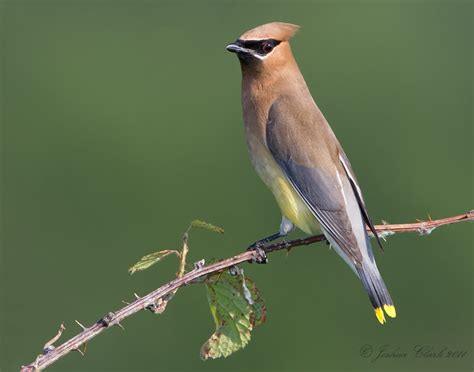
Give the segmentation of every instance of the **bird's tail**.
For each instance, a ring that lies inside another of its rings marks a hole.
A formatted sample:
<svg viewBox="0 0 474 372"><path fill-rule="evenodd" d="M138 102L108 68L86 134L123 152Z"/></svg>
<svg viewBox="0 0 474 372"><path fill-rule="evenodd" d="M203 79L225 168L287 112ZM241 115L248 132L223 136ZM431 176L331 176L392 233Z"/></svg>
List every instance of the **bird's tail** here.
<svg viewBox="0 0 474 372"><path fill-rule="evenodd" d="M376 317L382 325L386 322L384 314L384 310L389 317L394 318L396 317L396 311L393 302L379 271L374 261L367 261L369 262L364 262L360 268L356 268L357 273L369 295L369 298L374 308Z"/></svg>

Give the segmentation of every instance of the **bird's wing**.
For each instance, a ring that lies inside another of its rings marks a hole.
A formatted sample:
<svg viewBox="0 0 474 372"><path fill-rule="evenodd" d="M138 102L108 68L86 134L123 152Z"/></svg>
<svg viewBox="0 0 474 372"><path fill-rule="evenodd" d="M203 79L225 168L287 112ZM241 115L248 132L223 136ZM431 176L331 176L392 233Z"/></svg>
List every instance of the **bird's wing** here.
<svg viewBox="0 0 474 372"><path fill-rule="evenodd" d="M348 210L347 198L352 200L356 197L351 187L343 188L341 178L347 177L338 155L339 151L338 143L322 115L316 107L302 108L288 100L279 99L271 106L268 117L266 137L268 149L287 176L294 188L315 216L325 232L350 259L357 267L362 261L362 254L353 229L354 224L363 227L361 214L355 202L349 204L355 206L354 210Z"/></svg>
<svg viewBox="0 0 474 372"><path fill-rule="evenodd" d="M371 220L365 205L361 190L352 168L350 162L342 148L340 148L339 154L339 158L350 181L350 183L355 195L363 217L365 223L369 227L377 241L380 248L383 252L383 247L379 236Z"/></svg>

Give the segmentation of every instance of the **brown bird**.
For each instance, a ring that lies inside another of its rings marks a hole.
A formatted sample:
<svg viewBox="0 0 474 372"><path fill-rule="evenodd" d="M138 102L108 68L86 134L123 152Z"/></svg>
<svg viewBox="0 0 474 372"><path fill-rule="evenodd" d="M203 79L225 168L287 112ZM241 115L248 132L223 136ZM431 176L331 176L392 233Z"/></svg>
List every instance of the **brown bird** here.
<svg viewBox="0 0 474 372"><path fill-rule="evenodd" d="M322 231L331 245L360 279L368 294L379 323L385 323L384 311L390 317L396 317L395 307L377 267L365 226L369 226L380 246L380 241L368 215L360 188L349 161L328 123L313 99L291 51L289 40L300 27L293 24L274 22L257 27L246 32L225 48L229 51L236 53L240 62L242 74L242 104L246 138L252 163L260 177L273 193L283 215L279 232L254 243L250 248L260 250L263 244L287 235L296 226L307 234L316 234Z"/></svg>

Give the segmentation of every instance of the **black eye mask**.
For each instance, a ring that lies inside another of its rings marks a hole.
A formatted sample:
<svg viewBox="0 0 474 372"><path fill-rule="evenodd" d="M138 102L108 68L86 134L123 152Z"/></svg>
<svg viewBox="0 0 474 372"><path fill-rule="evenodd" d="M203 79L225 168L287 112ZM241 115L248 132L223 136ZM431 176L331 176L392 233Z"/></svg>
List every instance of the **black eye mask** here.
<svg viewBox="0 0 474 372"><path fill-rule="evenodd" d="M282 42L274 39L254 40L237 40L237 44L245 48L255 51L258 55L264 56L270 53L275 47Z"/></svg>

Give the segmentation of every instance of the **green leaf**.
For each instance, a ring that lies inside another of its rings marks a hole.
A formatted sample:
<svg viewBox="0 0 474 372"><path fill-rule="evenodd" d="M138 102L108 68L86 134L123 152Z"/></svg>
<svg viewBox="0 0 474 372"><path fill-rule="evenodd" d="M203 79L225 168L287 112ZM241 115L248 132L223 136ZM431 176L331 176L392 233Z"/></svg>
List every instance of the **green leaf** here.
<svg viewBox="0 0 474 372"><path fill-rule="evenodd" d="M190 227L190 228L194 227L195 228L199 228L208 230L222 234L224 233L224 229L222 229L222 228L207 222L200 220L195 220L191 222Z"/></svg>
<svg viewBox="0 0 474 372"><path fill-rule="evenodd" d="M212 276L206 280L207 293L210 309L216 325L216 330L209 339L201 348L201 358L204 360L222 357L226 357L246 346L250 340L251 336L251 332L256 326L261 324L265 321L266 315L266 307L255 284L251 279L244 277L243 270L236 268L233 275L228 272L220 273Z"/></svg>
<svg viewBox="0 0 474 372"><path fill-rule="evenodd" d="M144 256L136 263L131 267L127 270L132 274L138 271L142 271L148 268L156 263L165 257L171 254L176 254L179 258L179 252L175 250L164 250L156 252Z"/></svg>

